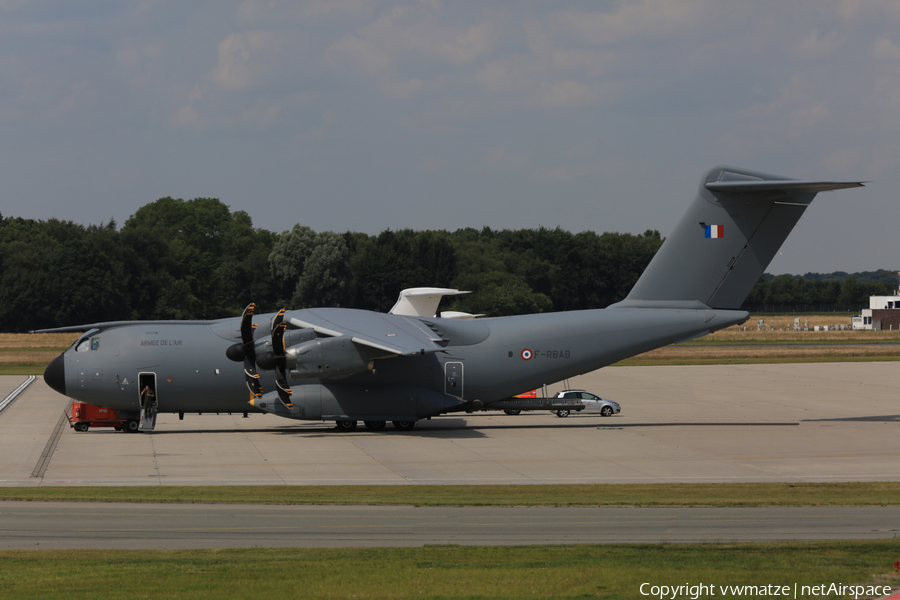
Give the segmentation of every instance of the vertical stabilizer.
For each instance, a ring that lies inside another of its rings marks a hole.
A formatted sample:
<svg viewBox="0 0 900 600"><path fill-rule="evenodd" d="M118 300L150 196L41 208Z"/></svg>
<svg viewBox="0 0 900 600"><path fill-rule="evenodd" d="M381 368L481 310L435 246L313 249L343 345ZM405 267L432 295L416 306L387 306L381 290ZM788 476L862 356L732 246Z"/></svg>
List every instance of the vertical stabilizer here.
<svg viewBox="0 0 900 600"><path fill-rule="evenodd" d="M708 172L701 183L697 196L626 298L609 308L627 308L705 305L712 308L735 309L740 307L788 235L818 192L863 186L862 182L799 181L735 168L719 167Z"/></svg>

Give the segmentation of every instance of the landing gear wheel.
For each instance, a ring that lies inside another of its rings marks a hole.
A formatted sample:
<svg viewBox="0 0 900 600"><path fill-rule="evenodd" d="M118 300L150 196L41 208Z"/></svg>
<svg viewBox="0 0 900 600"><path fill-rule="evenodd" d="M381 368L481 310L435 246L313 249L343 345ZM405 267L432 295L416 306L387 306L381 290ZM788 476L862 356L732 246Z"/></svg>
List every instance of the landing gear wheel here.
<svg viewBox="0 0 900 600"><path fill-rule="evenodd" d="M138 431L139 427L139 422L136 420L129 420L124 423L122 430L128 433L134 433Z"/></svg>
<svg viewBox="0 0 900 600"><path fill-rule="evenodd" d="M364 421L365 426L368 430L375 431L380 431L385 429L386 425L386 421Z"/></svg>
<svg viewBox="0 0 900 600"><path fill-rule="evenodd" d="M557 410L556 413L558 417L564 418L569 416L570 412L568 409L560 409L562 410Z"/></svg>
<svg viewBox="0 0 900 600"><path fill-rule="evenodd" d="M75 430L79 432L87 432L89 429L89 425L86 423L77 423L75 426Z"/></svg>
<svg viewBox="0 0 900 600"><path fill-rule="evenodd" d="M337 420L336 423L336 428L338 431L347 432L356 430L357 426L357 421L353 420Z"/></svg>
<svg viewBox="0 0 900 600"><path fill-rule="evenodd" d="M610 417L613 413L613 409L609 406L603 406L600 412L601 416L606 417Z"/></svg>
<svg viewBox="0 0 900 600"><path fill-rule="evenodd" d="M403 431L408 431L412 430L415 426L416 422L414 421L393 421L393 426L397 429Z"/></svg>
<svg viewBox="0 0 900 600"><path fill-rule="evenodd" d="M515 416L513 415L518 415L522 412L521 411L520 409L505 409L503 412L508 415Z"/></svg>

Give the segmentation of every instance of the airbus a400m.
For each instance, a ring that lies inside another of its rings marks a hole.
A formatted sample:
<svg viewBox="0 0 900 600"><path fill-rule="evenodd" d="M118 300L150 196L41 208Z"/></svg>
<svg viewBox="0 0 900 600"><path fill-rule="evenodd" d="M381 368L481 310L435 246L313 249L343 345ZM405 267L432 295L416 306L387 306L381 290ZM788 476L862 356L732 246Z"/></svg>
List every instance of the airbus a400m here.
<svg viewBox="0 0 900 600"><path fill-rule="evenodd" d="M542 385L579 375L658 347L700 336L746 320L749 314L739 308L817 192L862 186L861 182L801 181L732 168L715 168L706 174L691 205L625 299L604 309L468 320L438 317L415 306L415 298L387 314L352 309L320 308L257 315L252 304L240 318L205 321L111 322L74 326L51 331L84 331L74 345L48 365L43 378L51 388L71 398L115 409L128 418L131 428L152 429L157 413L262 412L292 419L335 421L341 429L354 429L360 420L375 431L390 421L399 429L411 429L418 420L442 414L491 408L512 408L512 397Z"/></svg>

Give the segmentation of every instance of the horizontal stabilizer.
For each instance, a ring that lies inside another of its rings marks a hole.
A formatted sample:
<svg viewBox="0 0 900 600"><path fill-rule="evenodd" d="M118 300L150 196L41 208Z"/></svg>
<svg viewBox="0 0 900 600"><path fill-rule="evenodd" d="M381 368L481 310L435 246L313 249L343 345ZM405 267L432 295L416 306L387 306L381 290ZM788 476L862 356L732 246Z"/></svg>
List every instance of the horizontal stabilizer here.
<svg viewBox="0 0 900 600"><path fill-rule="evenodd" d="M716 181L705 184L706 188L713 192L732 194L740 194L770 192L779 192L791 194L814 194L820 192L865 186L863 182L824 182L789 180L766 181L761 179L760 181Z"/></svg>

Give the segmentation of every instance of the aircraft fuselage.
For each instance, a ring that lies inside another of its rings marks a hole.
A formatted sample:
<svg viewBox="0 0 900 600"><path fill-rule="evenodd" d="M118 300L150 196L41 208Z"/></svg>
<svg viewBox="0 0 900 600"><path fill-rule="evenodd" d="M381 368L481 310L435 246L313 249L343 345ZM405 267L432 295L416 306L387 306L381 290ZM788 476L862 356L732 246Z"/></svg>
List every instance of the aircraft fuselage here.
<svg viewBox="0 0 900 600"><path fill-rule="evenodd" d="M401 326L429 324L440 331L446 345L443 351L412 356L392 356L373 360L371 369L341 378L289 379L295 410L287 413L271 393L251 406L242 365L226 358L226 350L239 340L239 318L205 322L120 324L83 337L48 368L58 372L47 380L65 383L57 390L77 400L125 411L139 411L141 376L155 377L159 412L177 413L230 412L271 412L298 419L413 420L469 408L476 400L483 405L617 362L623 358L746 320L746 311L655 309L602 309L464 321L381 315ZM261 371L261 382L266 393L275 389L273 371ZM260 315L258 340L264 338L272 315ZM330 315L353 317L353 309L331 309ZM307 319L306 311L289 311L285 318Z"/></svg>

